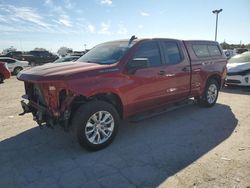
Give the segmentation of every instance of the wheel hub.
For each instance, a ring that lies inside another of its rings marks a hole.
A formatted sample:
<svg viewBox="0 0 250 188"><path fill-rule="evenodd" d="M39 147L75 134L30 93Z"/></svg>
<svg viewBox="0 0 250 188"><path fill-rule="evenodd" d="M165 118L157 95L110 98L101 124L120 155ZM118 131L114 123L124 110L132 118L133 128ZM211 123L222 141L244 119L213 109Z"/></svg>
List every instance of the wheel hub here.
<svg viewBox="0 0 250 188"><path fill-rule="evenodd" d="M87 122L85 129L85 133L87 140L93 144L101 144L108 140L112 134L114 129L114 119L112 115L109 112L105 111L99 111L97 112L91 116Z"/></svg>

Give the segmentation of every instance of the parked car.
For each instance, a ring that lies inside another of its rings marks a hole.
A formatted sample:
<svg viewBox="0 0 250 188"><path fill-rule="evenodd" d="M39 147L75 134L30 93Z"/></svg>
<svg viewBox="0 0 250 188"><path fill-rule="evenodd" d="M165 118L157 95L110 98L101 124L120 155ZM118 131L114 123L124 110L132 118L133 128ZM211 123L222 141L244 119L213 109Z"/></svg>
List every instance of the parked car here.
<svg viewBox="0 0 250 188"><path fill-rule="evenodd" d="M11 74L9 70L8 69L7 63L3 62L0 62L0 83L1 83L6 79L10 78Z"/></svg>
<svg viewBox="0 0 250 188"><path fill-rule="evenodd" d="M0 61L5 62L8 64L8 67L11 73L14 73L12 74L16 75L22 70L28 67L29 67L29 62L25 61L22 61L11 58L5 57L0 57Z"/></svg>
<svg viewBox="0 0 250 188"><path fill-rule="evenodd" d="M226 76L226 68L227 60L219 44L214 41L185 41L170 39L137 39L133 37L129 40L124 40L108 42L98 45L92 49L75 62L71 63L48 64L23 71L17 76L19 80L24 81L26 92L25 100L20 101L24 111L21 115L28 113L32 113L38 125L43 126L45 125L52 126L59 124L67 128L74 127L76 132L76 136L80 144L90 150L98 150L104 148L112 142L118 130L119 120L128 118L158 108L175 104L179 101L194 97L201 106L212 107L216 102L220 88L223 83Z"/></svg>
<svg viewBox="0 0 250 188"><path fill-rule="evenodd" d="M246 48L236 48L232 51L234 51L234 55L241 54L248 51L248 49Z"/></svg>
<svg viewBox="0 0 250 188"><path fill-rule="evenodd" d="M79 56L67 56L60 58L53 62L54 63L70 62L73 62L80 58Z"/></svg>
<svg viewBox="0 0 250 188"><path fill-rule="evenodd" d="M21 55L22 57L23 53L22 51L14 51L10 52L6 53L8 54L0 55L0 57L8 57L16 59L21 60Z"/></svg>
<svg viewBox="0 0 250 188"><path fill-rule="evenodd" d="M227 64L228 74L227 72L226 83L228 85L237 85L246 86L250 86L250 52L244 52L244 53L237 55L229 59L229 63Z"/></svg>
<svg viewBox="0 0 250 188"><path fill-rule="evenodd" d="M28 61L31 66L41 65L46 63L53 62L57 59L58 59L58 56L51 53L47 51L31 51L23 55L22 56L22 60Z"/></svg>

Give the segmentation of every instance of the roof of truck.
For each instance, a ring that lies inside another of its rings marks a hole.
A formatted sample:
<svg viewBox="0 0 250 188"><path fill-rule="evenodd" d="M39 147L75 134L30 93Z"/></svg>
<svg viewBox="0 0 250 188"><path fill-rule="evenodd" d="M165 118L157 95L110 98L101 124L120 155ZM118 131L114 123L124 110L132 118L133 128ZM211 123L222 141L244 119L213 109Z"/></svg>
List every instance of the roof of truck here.
<svg viewBox="0 0 250 188"><path fill-rule="evenodd" d="M170 40L181 41L193 43L218 43L217 41L203 40L184 40L169 38L139 38L135 39L132 41L137 42L145 40ZM108 42L127 42L130 40L128 39L123 39L119 40L107 41ZM104 43L106 43L105 41Z"/></svg>

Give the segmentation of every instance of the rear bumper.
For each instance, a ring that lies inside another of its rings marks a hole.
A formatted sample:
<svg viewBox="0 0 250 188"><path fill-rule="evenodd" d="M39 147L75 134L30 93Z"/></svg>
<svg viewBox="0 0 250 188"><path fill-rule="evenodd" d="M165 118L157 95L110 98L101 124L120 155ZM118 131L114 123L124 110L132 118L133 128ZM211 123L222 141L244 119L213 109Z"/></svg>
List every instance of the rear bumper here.
<svg viewBox="0 0 250 188"><path fill-rule="evenodd" d="M235 85L246 86L250 86L250 74L246 75L243 75L245 76L239 75L235 75L229 76L227 75L225 82L228 85Z"/></svg>

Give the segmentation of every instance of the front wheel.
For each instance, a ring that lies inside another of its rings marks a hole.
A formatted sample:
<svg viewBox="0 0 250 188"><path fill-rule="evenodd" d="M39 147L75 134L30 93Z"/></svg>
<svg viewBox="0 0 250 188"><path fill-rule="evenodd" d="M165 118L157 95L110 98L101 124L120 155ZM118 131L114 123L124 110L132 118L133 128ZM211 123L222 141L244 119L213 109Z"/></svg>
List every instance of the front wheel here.
<svg viewBox="0 0 250 188"><path fill-rule="evenodd" d="M216 103L218 96L219 89L219 85L217 81L213 79L209 79L207 82L205 90L203 94L200 98L196 99L198 100L198 104L205 107L211 107Z"/></svg>
<svg viewBox="0 0 250 188"><path fill-rule="evenodd" d="M76 134L79 144L89 150L99 150L104 148L108 146L113 140L117 133L119 121L119 116L115 108L110 104L106 102L102 101L94 101L81 105L73 118L73 125L76 131Z"/></svg>

